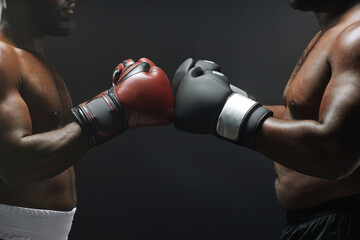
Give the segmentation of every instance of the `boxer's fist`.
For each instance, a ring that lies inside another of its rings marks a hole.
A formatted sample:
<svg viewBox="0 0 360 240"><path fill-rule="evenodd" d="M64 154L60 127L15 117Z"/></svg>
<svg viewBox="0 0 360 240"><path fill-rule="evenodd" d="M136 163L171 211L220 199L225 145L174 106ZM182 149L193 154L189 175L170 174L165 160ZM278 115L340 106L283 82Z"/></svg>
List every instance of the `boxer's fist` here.
<svg viewBox="0 0 360 240"><path fill-rule="evenodd" d="M271 112L250 98L246 92L231 85L228 78L220 72L220 66L213 62L201 60L196 62L192 59L187 59L179 68L175 74L173 85L175 96L175 117L174 122L177 129L184 131L196 133L208 133L245 146L250 148L254 147L256 132L258 128L264 119L272 114Z"/></svg>
<svg viewBox="0 0 360 240"><path fill-rule="evenodd" d="M134 128L148 126L164 125L172 123L173 119L173 110L174 102L173 93L167 77L163 71L148 59L142 58L136 63L131 60L127 60L120 64L115 70L113 76L113 87L92 99L77 106L72 109L73 114L79 123L88 139L91 146L96 146L110 139L124 131L130 128Z"/></svg>

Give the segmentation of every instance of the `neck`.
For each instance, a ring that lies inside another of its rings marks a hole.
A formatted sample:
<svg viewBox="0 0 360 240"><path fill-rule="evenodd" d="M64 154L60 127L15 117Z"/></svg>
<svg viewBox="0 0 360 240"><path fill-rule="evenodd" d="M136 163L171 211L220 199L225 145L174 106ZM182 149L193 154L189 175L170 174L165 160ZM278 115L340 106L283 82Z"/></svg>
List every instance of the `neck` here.
<svg viewBox="0 0 360 240"><path fill-rule="evenodd" d="M339 20L340 16L338 15L334 15L336 16L330 15L332 14L321 12L323 13L315 13L315 15L319 24L321 31L325 31L330 28L337 24Z"/></svg>
<svg viewBox="0 0 360 240"><path fill-rule="evenodd" d="M23 16L16 16L15 18L11 17L2 17L0 24L0 36L1 40L18 48L20 48L33 53L43 54L44 50L43 41L45 36L37 31L35 29L27 18Z"/></svg>
<svg viewBox="0 0 360 240"><path fill-rule="evenodd" d="M318 21L321 31L325 31L343 21L344 18L345 20L347 16L352 16L351 12L352 13L360 10L360 3L356 3L356 4L349 5L345 5L340 7L335 7L331 10L326 12L315 12L315 15Z"/></svg>

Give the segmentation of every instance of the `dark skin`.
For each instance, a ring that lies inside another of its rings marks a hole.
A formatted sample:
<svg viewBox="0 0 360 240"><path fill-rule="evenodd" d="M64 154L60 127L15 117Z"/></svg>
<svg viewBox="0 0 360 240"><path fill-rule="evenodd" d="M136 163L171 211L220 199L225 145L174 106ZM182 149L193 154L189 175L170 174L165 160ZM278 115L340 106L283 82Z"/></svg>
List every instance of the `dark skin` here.
<svg viewBox="0 0 360 240"><path fill-rule="evenodd" d="M45 35L29 23L25 13L29 7L24 1L19 1L19 6L14 5L0 25L0 150L2 154L0 160L0 203L31 208L45 209L65 211L73 209L76 205L75 176L73 166L90 148L78 124L73 122L70 110L72 106L70 95L61 77L54 67L47 59L43 50L43 40ZM66 0L48 0L54 5L62 3Z"/></svg>
<svg viewBox="0 0 360 240"><path fill-rule="evenodd" d="M276 182L276 190L279 201L287 210L298 210L337 198L360 193L358 185L360 174L358 170L359 156L356 139L360 132L359 124L360 116L356 110L360 107L359 64L360 35L359 31L360 9L357 4L343 12L334 12L336 5L341 3L335 1L326 13L316 13L323 31L313 39L305 53L303 59L295 70L284 92L284 106L269 106L276 116L265 121L257 139L257 150L277 162L276 169L279 176ZM76 204L76 197L72 165L82 157L89 149L78 125L71 122L71 102L66 86L53 66L48 62L43 50L43 42L44 35L35 28L29 25L24 13L27 6L11 13L16 22L2 22L0 32L0 147L2 154L0 161L0 202L6 204L34 208L60 210L71 210ZM50 0L56 5L64 0ZM314 6L314 12L322 6Z"/></svg>
<svg viewBox="0 0 360 240"><path fill-rule="evenodd" d="M278 200L283 207L288 210L298 210L308 208L324 202L343 197L360 194L359 184L360 180L360 148L358 147L360 131L360 4L356 1L345 7L343 1L330 1L328 8L322 9L321 1L307 1L306 8L299 10L314 11L321 9L328 12L316 13L321 29L308 46L296 67L284 91L284 106L266 106L274 112L274 117L267 119L258 134L256 149L276 162L275 166L278 177L275 184Z"/></svg>

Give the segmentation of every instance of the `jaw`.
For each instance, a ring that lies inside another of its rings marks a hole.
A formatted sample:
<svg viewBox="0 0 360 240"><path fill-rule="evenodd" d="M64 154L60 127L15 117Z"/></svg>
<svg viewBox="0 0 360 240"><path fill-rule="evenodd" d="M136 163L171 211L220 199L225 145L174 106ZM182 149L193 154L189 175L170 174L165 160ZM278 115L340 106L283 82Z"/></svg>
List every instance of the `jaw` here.
<svg viewBox="0 0 360 240"><path fill-rule="evenodd" d="M319 3L323 1L319 0L314 0L316 1L308 0L289 0L289 5L290 3L291 8L302 11L306 12L310 11L314 11L315 12L319 10L319 6L325 7L323 6L327 4L323 4Z"/></svg>
<svg viewBox="0 0 360 240"><path fill-rule="evenodd" d="M340 0L289 0L289 3L292 8L298 10L302 11L323 12L336 12L347 7L347 6L351 5L355 2L357 1L353 0L348 0L344 1Z"/></svg>

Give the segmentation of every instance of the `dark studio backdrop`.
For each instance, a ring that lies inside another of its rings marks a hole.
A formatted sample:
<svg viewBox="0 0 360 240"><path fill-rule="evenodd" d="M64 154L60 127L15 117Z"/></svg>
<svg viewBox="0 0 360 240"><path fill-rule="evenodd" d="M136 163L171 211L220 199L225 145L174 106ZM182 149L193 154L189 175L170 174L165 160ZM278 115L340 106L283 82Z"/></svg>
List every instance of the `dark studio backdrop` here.
<svg viewBox="0 0 360 240"><path fill-rule="evenodd" d="M69 240L96 239L240 239L249 240L278 239L281 229L285 225L284 212L277 203L273 187L275 175L272 162L259 154L213 137L188 134L176 131L173 126L144 128L128 131L110 142L93 150L76 164L78 196L78 210ZM119 63L128 58L148 57L164 69L170 80L182 61L191 56L198 59L210 59L218 62L232 83L248 91L264 104L282 104L282 92L296 62L307 43L317 31L317 24L313 15L292 10L285 1L254 0L250 1L156 0L114 1L78 0L75 18L77 26L73 35L67 39L48 38L46 42L46 50L49 57L56 66L66 82L75 104L82 102L110 87L113 68Z"/></svg>

